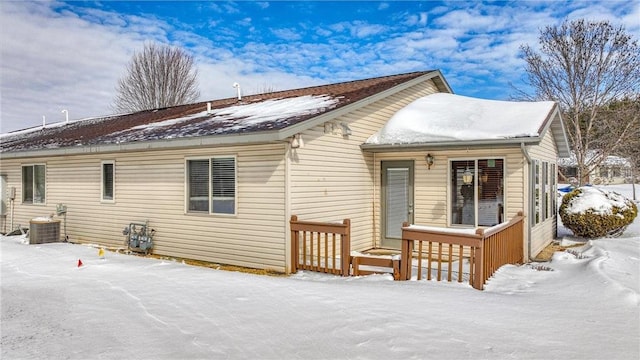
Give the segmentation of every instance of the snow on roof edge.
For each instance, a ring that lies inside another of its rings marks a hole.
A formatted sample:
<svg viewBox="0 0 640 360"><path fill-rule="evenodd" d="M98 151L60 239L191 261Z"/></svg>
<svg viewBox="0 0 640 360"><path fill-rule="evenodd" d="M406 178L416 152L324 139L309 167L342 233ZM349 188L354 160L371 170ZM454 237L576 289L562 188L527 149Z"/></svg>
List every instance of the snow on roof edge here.
<svg viewBox="0 0 640 360"><path fill-rule="evenodd" d="M480 99L446 93L436 93L419 98L395 113L382 129L367 139L365 144L409 144L451 141L490 140L530 137L537 137L555 107L555 103L551 101L531 102L520 102Z"/></svg>

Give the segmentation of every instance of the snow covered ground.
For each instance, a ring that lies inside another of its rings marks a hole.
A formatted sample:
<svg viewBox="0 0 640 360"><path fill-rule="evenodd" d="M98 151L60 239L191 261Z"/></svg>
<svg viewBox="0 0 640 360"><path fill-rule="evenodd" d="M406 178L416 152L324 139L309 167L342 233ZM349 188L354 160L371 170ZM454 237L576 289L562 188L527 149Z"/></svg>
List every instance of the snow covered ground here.
<svg viewBox="0 0 640 360"><path fill-rule="evenodd" d="M424 281L394 282L388 275L342 278L305 272L289 277L271 277L197 267L175 262L107 252L102 259L96 247L61 243L26 246L22 237L1 237L1 359L418 359L640 359L640 218L637 218L621 238L592 240L571 252L556 253L551 262L539 264L553 271L539 271L528 265L502 267L488 283L485 291L478 291L465 284ZM608 186L617 190L630 197L630 186ZM574 240L566 233L566 242ZM77 267L80 258L84 266Z"/></svg>

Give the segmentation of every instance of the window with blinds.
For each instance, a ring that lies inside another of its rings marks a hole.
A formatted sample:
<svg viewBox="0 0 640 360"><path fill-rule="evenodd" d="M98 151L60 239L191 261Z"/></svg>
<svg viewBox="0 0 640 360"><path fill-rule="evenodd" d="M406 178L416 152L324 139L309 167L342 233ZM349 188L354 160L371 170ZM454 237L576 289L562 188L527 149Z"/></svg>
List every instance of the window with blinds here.
<svg viewBox="0 0 640 360"><path fill-rule="evenodd" d="M236 191L235 166L235 158L211 158L211 177L212 199L212 213L233 214L235 213L235 195Z"/></svg>
<svg viewBox="0 0 640 360"><path fill-rule="evenodd" d="M451 200L451 225L482 226L492 226L504 221L504 182L505 164L503 159L497 158L481 159L458 160L450 162Z"/></svg>
<svg viewBox="0 0 640 360"><path fill-rule="evenodd" d="M187 160L187 181L188 211L195 212L204 212L216 214L235 214L236 196L236 162L235 157L214 157L209 159Z"/></svg>

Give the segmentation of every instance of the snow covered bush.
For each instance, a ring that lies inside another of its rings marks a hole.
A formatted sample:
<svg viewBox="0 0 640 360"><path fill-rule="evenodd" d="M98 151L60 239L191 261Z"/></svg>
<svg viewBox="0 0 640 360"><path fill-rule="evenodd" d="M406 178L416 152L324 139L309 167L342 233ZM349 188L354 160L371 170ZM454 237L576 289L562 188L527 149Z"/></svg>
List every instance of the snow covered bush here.
<svg viewBox="0 0 640 360"><path fill-rule="evenodd" d="M577 188L564 196L559 211L564 226L571 230L576 236L588 238L595 238L609 236L615 237L620 236L637 215L638 211L636 204L620 194L592 187L585 186Z"/></svg>

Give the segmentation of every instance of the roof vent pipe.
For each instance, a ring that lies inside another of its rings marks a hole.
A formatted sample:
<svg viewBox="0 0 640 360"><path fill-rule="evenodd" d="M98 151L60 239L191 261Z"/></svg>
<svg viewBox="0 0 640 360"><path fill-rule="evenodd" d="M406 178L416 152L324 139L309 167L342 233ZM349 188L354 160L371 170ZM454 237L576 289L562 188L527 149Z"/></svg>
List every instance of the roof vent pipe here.
<svg viewBox="0 0 640 360"><path fill-rule="evenodd" d="M241 101L241 91L240 84L236 82L234 82L233 85L233 87L237 89L237 95L238 101Z"/></svg>
<svg viewBox="0 0 640 360"><path fill-rule="evenodd" d="M69 119L68 110L65 109L60 112L65 113L65 123L68 123Z"/></svg>
<svg viewBox="0 0 640 360"><path fill-rule="evenodd" d="M211 112L211 102L207 102L207 114L210 114Z"/></svg>

